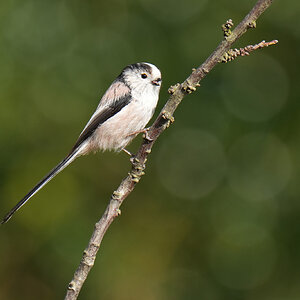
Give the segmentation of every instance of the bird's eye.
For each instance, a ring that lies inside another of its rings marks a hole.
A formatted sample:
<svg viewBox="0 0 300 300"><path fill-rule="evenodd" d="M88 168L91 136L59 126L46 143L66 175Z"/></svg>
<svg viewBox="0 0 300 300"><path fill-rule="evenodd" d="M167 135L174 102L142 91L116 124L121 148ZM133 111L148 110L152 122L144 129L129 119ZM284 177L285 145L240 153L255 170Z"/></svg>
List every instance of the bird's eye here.
<svg viewBox="0 0 300 300"><path fill-rule="evenodd" d="M148 77L146 73L142 73L141 76L141 78L146 79Z"/></svg>

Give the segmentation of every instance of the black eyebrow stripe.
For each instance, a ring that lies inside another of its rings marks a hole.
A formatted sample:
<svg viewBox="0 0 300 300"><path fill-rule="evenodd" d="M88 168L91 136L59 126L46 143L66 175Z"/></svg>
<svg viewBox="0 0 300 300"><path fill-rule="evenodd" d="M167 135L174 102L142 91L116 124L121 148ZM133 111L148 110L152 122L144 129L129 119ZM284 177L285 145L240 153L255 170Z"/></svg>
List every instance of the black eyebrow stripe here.
<svg viewBox="0 0 300 300"><path fill-rule="evenodd" d="M92 135L99 126L119 112L123 108L130 103L131 98L130 94L127 94L120 98L109 106L103 110L94 119L80 135L78 139L69 154L69 155L75 151L78 147Z"/></svg>
<svg viewBox="0 0 300 300"><path fill-rule="evenodd" d="M124 68L121 74L121 75L124 74L124 70L126 73L126 70L130 69L134 71L137 70L148 72L150 74L152 74L152 67L145 63L135 63L130 65L129 65Z"/></svg>

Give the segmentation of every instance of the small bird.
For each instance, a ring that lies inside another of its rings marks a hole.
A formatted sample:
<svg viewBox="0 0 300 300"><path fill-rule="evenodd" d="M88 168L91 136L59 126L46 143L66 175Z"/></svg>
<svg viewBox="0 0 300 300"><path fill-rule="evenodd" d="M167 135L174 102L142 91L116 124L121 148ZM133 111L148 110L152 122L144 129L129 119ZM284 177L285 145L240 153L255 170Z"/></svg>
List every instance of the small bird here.
<svg viewBox="0 0 300 300"><path fill-rule="evenodd" d="M129 65L124 68L119 76L114 80L101 99L96 110L84 128L72 149L66 157L55 167L39 182L8 212L2 220L1 224L6 223L18 209L19 209L34 195L54 177L78 157L93 152L100 150L112 150L119 151L123 150L130 154L124 147L138 134L145 131L145 127L153 115L158 101L161 84L161 72L155 65L143 62Z"/></svg>

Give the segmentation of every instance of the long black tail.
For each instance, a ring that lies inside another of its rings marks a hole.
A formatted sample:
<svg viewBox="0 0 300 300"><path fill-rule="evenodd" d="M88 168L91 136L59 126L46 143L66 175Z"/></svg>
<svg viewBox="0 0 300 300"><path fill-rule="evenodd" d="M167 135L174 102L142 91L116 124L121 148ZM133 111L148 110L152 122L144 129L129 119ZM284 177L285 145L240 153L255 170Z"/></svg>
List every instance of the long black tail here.
<svg viewBox="0 0 300 300"><path fill-rule="evenodd" d="M30 190L28 194L26 194L24 198L19 201L5 216L2 220L0 224L4 224L5 223L12 217L14 213L18 210L34 195L44 186L53 178L66 167L73 161L78 157L79 150L76 151L76 150L72 153L71 153L64 159L54 168L38 183Z"/></svg>

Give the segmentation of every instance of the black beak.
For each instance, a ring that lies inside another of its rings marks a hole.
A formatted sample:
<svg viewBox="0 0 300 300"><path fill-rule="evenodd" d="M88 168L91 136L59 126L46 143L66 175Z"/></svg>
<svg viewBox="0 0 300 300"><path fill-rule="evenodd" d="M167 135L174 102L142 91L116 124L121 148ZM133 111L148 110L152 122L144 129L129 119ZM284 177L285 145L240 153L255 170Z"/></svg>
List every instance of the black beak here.
<svg viewBox="0 0 300 300"><path fill-rule="evenodd" d="M161 78L158 78L152 81L153 86L154 85L159 86L161 85Z"/></svg>

